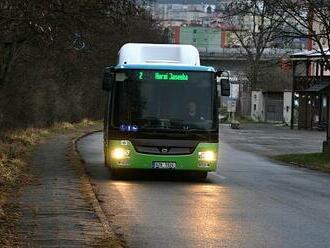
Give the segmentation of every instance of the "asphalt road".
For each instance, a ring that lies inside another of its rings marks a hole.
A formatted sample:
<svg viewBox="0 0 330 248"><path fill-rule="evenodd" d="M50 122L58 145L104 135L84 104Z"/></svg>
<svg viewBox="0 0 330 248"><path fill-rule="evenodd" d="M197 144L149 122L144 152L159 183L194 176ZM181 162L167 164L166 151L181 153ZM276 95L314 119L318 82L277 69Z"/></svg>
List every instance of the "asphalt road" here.
<svg viewBox="0 0 330 248"><path fill-rule="evenodd" d="M280 154L321 152L322 144L326 137L326 133L318 131L296 130L290 130L289 127L275 126L270 124L260 123L242 123L239 130L229 128L229 124L221 124L220 127L221 130L220 135L220 139L226 143L238 149L248 151L262 155L267 156L282 155Z"/></svg>
<svg viewBox="0 0 330 248"><path fill-rule="evenodd" d="M86 137L78 143L78 148L83 157L87 161L86 168L96 189L101 205L118 234L123 235L129 247L300 247L330 247L330 175L324 174L300 168L285 166L261 156L234 148L224 143L220 147L221 160L219 170L208 177L208 181L203 183L185 180L179 175L174 177L152 173L138 174L124 180L111 180L108 171L103 165L102 142L102 134L98 133Z"/></svg>

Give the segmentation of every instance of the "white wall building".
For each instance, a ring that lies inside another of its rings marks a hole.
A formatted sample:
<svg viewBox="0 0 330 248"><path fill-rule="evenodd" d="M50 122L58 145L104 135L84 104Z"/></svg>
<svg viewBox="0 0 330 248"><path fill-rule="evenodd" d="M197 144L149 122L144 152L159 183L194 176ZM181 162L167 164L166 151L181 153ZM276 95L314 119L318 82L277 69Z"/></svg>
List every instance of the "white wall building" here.
<svg viewBox="0 0 330 248"><path fill-rule="evenodd" d="M285 91L283 97L283 103L284 101L283 110L283 114L284 122L289 125L290 125L291 121L292 103L292 92L290 91Z"/></svg>
<svg viewBox="0 0 330 248"><path fill-rule="evenodd" d="M252 91L252 103L251 116L254 121L265 121L265 112L264 96L262 91Z"/></svg>
<svg viewBox="0 0 330 248"><path fill-rule="evenodd" d="M291 118L291 103L292 95L291 91L277 92L265 92L260 90L258 91L252 91L252 97L251 116L254 121L268 122L273 123L285 123L290 126Z"/></svg>

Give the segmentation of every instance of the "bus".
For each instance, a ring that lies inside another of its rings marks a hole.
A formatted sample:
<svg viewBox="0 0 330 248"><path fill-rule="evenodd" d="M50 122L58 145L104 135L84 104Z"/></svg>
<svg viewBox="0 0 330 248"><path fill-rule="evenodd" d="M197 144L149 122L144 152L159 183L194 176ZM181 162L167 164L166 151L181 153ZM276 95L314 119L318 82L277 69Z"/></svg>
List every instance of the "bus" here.
<svg viewBox="0 0 330 248"><path fill-rule="evenodd" d="M107 95L104 123L104 145L105 165L109 167L111 176L116 177L129 169L180 171L189 171L204 180L207 176L207 172L216 171L219 154L218 149L219 126L218 115L218 110L220 95L228 96L230 92L229 78L223 78L223 71L206 66L201 66L198 50L193 46L188 45L146 44L130 43L123 46L119 51L118 62L117 66L107 67L104 74L103 87Z"/></svg>

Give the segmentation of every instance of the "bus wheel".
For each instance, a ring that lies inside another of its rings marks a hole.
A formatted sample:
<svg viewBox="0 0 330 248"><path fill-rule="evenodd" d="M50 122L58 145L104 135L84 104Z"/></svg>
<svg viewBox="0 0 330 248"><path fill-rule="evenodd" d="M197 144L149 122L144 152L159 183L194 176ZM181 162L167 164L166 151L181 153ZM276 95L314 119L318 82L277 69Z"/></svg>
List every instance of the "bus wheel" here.
<svg viewBox="0 0 330 248"><path fill-rule="evenodd" d="M109 159L107 153L104 153L104 166L108 167L109 161Z"/></svg>
<svg viewBox="0 0 330 248"><path fill-rule="evenodd" d="M107 167L108 162L107 159L108 161L106 154L104 157L104 166Z"/></svg>
<svg viewBox="0 0 330 248"><path fill-rule="evenodd" d="M121 177L122 175L122 170L120 169L110 168L110 174L112 179L117 179Z"/></svg>
<svg viewBox="0 0 330 248"><path fill-rule="evenodd" d="M200 181L205 181L207 177L208 173L209 172L202 171L204 172L196 172L196 179Z"/></svg>

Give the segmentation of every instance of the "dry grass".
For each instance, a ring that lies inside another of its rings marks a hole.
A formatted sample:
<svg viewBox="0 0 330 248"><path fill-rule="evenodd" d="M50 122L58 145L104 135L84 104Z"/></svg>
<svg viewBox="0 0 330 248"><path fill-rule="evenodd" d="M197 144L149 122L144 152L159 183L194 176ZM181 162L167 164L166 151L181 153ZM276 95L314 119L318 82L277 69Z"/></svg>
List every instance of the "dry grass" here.
<svg viewBox="0 0 330 248"><path fill-rule="evenodd" d="M275 156L274 158L281 161L288 163L315 170L318 170L324 172L330 173L330 156L329 154L321 153L309 153L307 154L291 154Z"/></svg>
<svg viewBox="0 0 330 248"><path fill-rule="evenodd" d="M0 135L0 187L4 185L6 186L11 185L16 183L21 174L22 170L26 165L27 161L27 157L31 152L36 145L43 139L51 136L58 133L64 133L68 131L73 131L79 129L100 125L100 122L96 122L88 120L83 120L82 122L74 124L63 122L65 123L56 123L53 127L46 129L39 129L31 128L24 130L10 132Z"/></svg>
<svg viewBox="0 0 330 248"><path fill-rule="evenodd" d="M7 204L8 198L18 191L20 187L27 183L31 182L33 178L28 172L28 165L32 156L32 154L35 148L40 142L57 134L71 133L77 131L77 132L89 129L100 129L102 125L100 121L83 120L82 122L73 124L71 123L58 123L49 128L42 128L38 129L34 128L30 128L25 130L20 130L8 132L0 134L0 246L10 246L14 244L6 245L8 236L11 236L11 230L7 230L8 226L6 228L6 222L10 222L15 214L15 210Z"/></svg>

